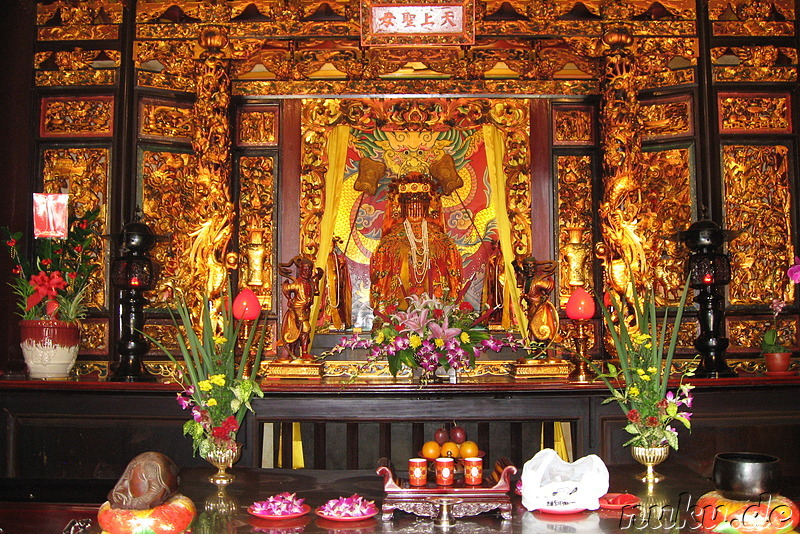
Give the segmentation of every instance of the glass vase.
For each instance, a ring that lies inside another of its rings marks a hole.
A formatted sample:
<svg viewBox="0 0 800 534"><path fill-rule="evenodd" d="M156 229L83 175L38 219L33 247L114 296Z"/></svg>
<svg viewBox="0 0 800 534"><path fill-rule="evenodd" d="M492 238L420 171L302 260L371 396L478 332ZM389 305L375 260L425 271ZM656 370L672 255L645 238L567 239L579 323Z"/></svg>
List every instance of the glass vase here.
<svg viewBox="0 0 800 534"><path fill-rule="evenodd" d="M665 461L669 455L670 448L668 444L654 447L631 446L631 454L636 461L646 467L646 471L638 474L636 478L649 485L657 483L664 479L663 475L655 471L654 467Z"/></svg>
<svg viewBox="0 0 800 534"><path fill-rule="evenodd" d="M213 445L205 452L204 459L217 468L217 472L209 478L210 482L218 486L224 486L230 484L236 476L225 471L230 468L239 460L241 453L241 444L231 441Z"/></svg>

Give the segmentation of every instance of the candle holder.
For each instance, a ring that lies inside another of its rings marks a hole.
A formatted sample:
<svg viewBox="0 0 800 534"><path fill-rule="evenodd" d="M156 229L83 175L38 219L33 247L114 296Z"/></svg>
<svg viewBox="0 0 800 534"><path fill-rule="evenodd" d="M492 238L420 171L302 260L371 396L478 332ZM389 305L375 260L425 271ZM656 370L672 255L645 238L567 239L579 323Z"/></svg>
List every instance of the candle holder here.
<svg viewBox="0 0 800 534"><path fill-rule="evenodd" d="M591 358L588 352L588 343L590 338L587 332L587 327L590 319L595 315L595 305L593 297L584 289L579 286L574 289L567 303L566 308L567 317L572 320L575 327L575 331L572 337L575 348L575 355L571 360L575 366L568 376L568 380L572 382L587 383L591 381L596 377L596 373L589 366Z"/></svg>

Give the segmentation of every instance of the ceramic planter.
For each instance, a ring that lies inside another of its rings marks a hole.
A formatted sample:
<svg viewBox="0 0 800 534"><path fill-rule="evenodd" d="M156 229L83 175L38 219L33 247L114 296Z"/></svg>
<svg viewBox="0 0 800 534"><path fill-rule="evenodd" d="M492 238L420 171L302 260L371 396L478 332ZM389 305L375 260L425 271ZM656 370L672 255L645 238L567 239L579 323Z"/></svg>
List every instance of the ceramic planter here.
<svg viewBox="0 0 800 534"><path fill-rule="evenodd" d="M80 345L80 324L54 320L21 320L20 324L21 346L23 354L31 379L67 379L71 370L75 363Z"/></svg>
<svg viewBox="0 0 800 534"><path fill-rule="evenodd" d="M763 355L767 371L773 373L784 373L789 371L792 353L790 352L778 352L776 353L764 353Z"/></svg>

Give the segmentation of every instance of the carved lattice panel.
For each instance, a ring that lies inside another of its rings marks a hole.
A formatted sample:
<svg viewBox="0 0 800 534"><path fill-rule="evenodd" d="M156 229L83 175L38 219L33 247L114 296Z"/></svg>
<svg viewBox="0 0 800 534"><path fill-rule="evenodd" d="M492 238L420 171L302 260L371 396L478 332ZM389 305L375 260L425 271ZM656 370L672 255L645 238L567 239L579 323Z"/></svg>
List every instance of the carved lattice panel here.
<svg viewBox="0 0 800 534"><path fill-rule="evenodd" d="M278 142L278 130L279 122L278 107L266 108L262 107L258 108L253 107L249 108L245 107L239 111L237 123L237 145L242 146L275 146Z"/></svg>
<svg viewBox="0 0 800 534"><path fill-rule="evenodd" d="M742 94L722 93L718 94L719 120L720 133L740 133L744 132L761 133L791 133L792 129L791 97L788 93L776 94Z"/></svg>
<svg viewBox="0 0 800 534"><path fill-rule="evenodd" d="M686 248L679 242L667 238L679 231L688 228L692 221L692 185L691 164L693 156L691 148L674 148L661 150L643 151L641 157L642 168L644 172L641 189L640 230L647 259L652 267L653 283L657 305L677 305L684 283L684 264L687 257Z"/></svg>
<svg viewBox="0 0 800 534"><path fill-rule="evenodd" d="M181 105L168 101L149 98L143 98L139 104L139 134L141 138L149 139L190 142L192 134L192 109L190 104Z"/></svg>
<svg viewBox="0 0 800 534"><path fill-rule="evenodd" d="M593 287L592 278L592 185L593 167L592 156L565 155L556 158L557 169L558 205L559 281L559 297L561 305L565 305L572 291L572 287L582 282L587 291Z"/></svg>
<svg viewBox="0 0 800 534"><path fill-rule="evenodd" d="M114 98L110 96L100 97L46 97L42 99L40 115L40 137L109 137L113 134L114 120Z"/></svg>
<svg viewBox="0 0 800 534"><path fill-rule="evenodd" d="M786 270L793 262L791 219L792 200L789 185L789 170L792 166L792 155L788 147L783 145L725 145L722 150L725 196L725 220L723 225L726 229L740 232L739 236L728 244L728 251L731 257L732 280L729 289L729 300L731 304L767 304L775 297L791 302L794 297L794 284L790 284L785 274Z"/></svg>
<svg viewBox="0 0 800 534"><path fill-rule="evenodd" d="M177 289L186 289L188 283L178 277L180 262L184 259L191 241L190 233L199 225L198 214L194 206L194 198L195 178L192 171L194 167L192 154L157 150L142 150L139 160L139 172L141 183L141 198L144 220L157 235L167 236L166 240L157 243L150 255L159 266L160 273L155 290L157 301L169 300Z"/></svg>
<svg viewBox="0 0 800 534"><path fill-rule="evenodd" d="M108 233L108 208L107 204L109 192L110 150L106 148L75 148L45 149L42 154L43 193L69 193L70 214L81 216L88 210L100 209L97 225L98 236L95 240L94 246L98 251L96 275L90 278L86 292L86 303L89 307L106 308L107 273L108 257L107 244L100 236Z"/></svg>
<svg viewBox="0 0 800 534"><path fill-rule="evenodd" d="M275 158L267 156L247 156L239 159L239 172L241 188L239 198L239 216L240 286L248 287L258 296L263 308L267 310L273 310L273 288L275 276L274 266L275 250L274 238L275 228Z"/></svg>
<svg viewBox="0 0 800 534"><path fill-rule="evenodd" d="M554 107L553 112L553 143L556 145L591 145L595 143L594 126L595 121L594 108L588 106L584 107Z"/></svg>
<svg viewBox="0 0 800 534"><path fill-rule="evenodd" d="M694 134L692 101L690 96L686 95L679 98L663 99L642 102L640 108L643 140L665 139L690 136Z"/></svg>

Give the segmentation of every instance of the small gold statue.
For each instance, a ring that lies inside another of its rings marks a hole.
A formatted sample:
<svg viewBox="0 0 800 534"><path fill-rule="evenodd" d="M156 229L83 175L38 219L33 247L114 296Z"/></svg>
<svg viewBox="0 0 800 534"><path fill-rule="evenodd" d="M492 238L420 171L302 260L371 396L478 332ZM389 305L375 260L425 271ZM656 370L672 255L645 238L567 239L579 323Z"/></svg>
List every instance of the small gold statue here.
<svg viewBox="0 0 800 534"><path fill-rule="evenodd" d="M282 291L287 300L287 308L283 318L281 330L281 339L287 353L286 357L278 359L284 361L296 359L309 360L314 359L309 352L312 326L310 320L314 298L320 294L320 284L323 274L322 268L314 268L314 263L307 257L299 255L293 258L291 262L279 264L279 271L282 276L288 278L282 285ZM291 267L296 267L296 276L292 276Z"/></svg>

